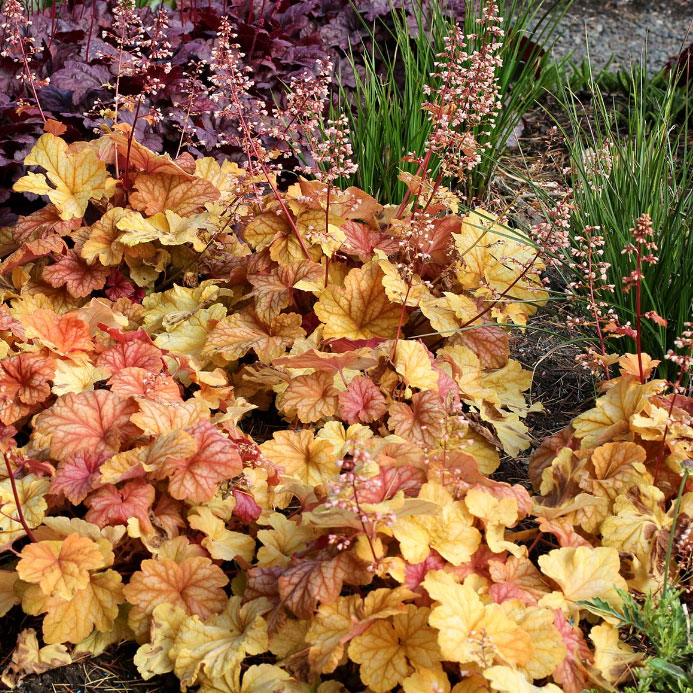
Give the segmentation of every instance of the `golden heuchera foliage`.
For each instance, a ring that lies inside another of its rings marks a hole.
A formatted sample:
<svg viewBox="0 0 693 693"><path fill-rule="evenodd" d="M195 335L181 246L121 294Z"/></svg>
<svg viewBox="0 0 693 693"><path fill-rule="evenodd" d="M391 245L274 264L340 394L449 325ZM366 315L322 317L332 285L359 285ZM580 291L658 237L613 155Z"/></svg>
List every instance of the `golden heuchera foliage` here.
<svg viewBox="0 0 693 693"><path fill-rule="evenodd" d="M277 198L257 196L253 179L236 165L157 155L135 141L129 171L116 170L112 152L123 133L108 133L95 142L69 145L50 133L41 138L26 163L42 168L21 179L15 189L49 197L50 203L0 232L3 239L0 384L0 443L8 468L0 473L0 549L8 552L0 569L0 615L17 606L36 618L36 629L24 631L3 678L7 684L128 638L140 644L135 661L144 678L173 671L182 685L206 692L352 690L358 679L368 691L577 691L616 684L634 658L608 624L585 623L581 600L597 597L617 603L617 587L646 591L660 583L679 462L689 456L691 430L676 406L657 487L652 469L669 418L659 382L641 384L629 373L613 380L595 407L540 447L529 468L536 492L491 479L503 452L516 455L531 443L524 417L539 408L524 399L532 376L509 356L507 322L524 323L544 298L537 261L519 236L480 210L461 219L442 206L432 209L425 234L419 234L408 210L398 217L359 190L332 190L329 204L323 186L301 180ZM540 530L553 548L537 558L532 540ZM683 512L693 517L693 500L686 495Z"/></svg>

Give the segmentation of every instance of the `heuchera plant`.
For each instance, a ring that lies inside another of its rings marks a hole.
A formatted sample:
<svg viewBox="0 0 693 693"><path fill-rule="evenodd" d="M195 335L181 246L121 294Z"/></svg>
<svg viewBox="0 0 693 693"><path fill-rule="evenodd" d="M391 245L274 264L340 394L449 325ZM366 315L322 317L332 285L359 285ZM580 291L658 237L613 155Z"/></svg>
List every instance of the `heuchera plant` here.
<svg viewBox="0 0 693 693"><path fill-rule="evenodd" d="M68 143L66 126L49 117L25 162L29 168L13 189L48 201L3 230L0 364L0 479L0 614L17 606L36 619L23 631L2 679L7 684L127 639L139 643L135 661L143 678L173 671L185 689L213 692L391 690L579 691L592 684L612 691L638 658L608 622L586 623L584 599L619 604L617 588L643 590L661 583L661 544L675 530L671 507L680 461L690 447L689 401L650 378L652 364L644 354L625 357L596 407L535 453L530 471L538 492L492 479L503 453L515 456L531 444L525 416L541 407L525 400L532 375L510 356L507 324L523 326L545 298L540 251L484 208L458 216L461 200L427 170L425 155L400 207L384 207L360 190L338 185L353 167L342 121L323 122L329 65L324 63L272 118L254 96L251 77L227 23L214 43L214 86L224 94L220 111L236 125L226 135L244 155L238 162L156 153L117 111L99 138ZM429 151L471 167L469 131L494 116L496 85L489 79L475 116L451 117L451 95L444 86L425 106L437 125ZM299 139L309 150L298 182L281 190L280 152ZM449 64L453 91L465 83L466 61ZM489 2L484 20L494 28L498 9ZM691 502L686 494L679 505L688 517ZM478 64L466 78L489 73ZM624 570L619 553L633 555ZM268 133L281 147L265 147Z"/></svg>

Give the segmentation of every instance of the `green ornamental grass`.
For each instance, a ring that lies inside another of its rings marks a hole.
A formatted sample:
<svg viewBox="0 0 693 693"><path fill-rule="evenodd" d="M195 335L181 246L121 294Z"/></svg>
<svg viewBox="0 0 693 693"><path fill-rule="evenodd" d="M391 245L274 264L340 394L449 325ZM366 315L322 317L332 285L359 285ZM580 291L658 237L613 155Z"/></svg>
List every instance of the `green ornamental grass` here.
<svg viewBox="0 0 693 693"><path fill-rule="evenodd" d="M693 299L691 226L693 222L693 190L691 175L693 152L688 144L688 116L681 119L676 107L681 97L672 75L663 93L657 119L649 118L646 77L640 69L640 80L634 80L627 107L621 110L592 81L589 104L583 102L570 90L563 91L562 101L570 122L564 133L571 163L571 184L574 190L571 234L580 235L586 227L598 227L605 240L603 260L609 263L608 278L615 290L599 296L615 309L622 322L635 322L637 309L635 292L624 290L624 280L635 268L633 257L622 250L633 240L631 230L640 216L647 213L652 219L657 262L643 267L641 315L653 311L667 321L666 325L643 319L642 348L654 358L661 359L691 318ZM634 343L626 336L611 348L620 353L634 350ZM669 375L670 364L663 362L659 374Z"/></svg>
<svg viewBox="0 0 693 693"><path fill-rule="evenodd" d="M375 39L375 27L371 27L369 45L365 45L359 69L354 55L349 56L356 83L354 91L342 85L338 88L338 110L349 117L350 135L359 169L351 182L387 203L399 203L407 187L397 178L400 170L415 172L417 165L407 161L408 155L422 156L431 130L428 115L420 110L427 97L424 88L427 83L435 90L436 84L430 77L436 71L435 58L444 48L444 38L450 33L453 23L445 3L422 1L415 5L415 30L410 26L404 11L392 9L392 26L388 28L391 40L383 47ZM559 37L558 24L571 3L560 0L522 3L517 0L502 0L499 4L505 34L500 51L502 66L496 71L502 107L488 136L477 133L479 144L488 146L480 163L461 184L468 198L484 198L497 167L499 158L524 115L548 89L555 87L565 62L553 62L550 50ZM479 3L467 2L463 31L467 36L478 32L478 20L485 5L483 0ZM433 177L438 171L434 160L430 168ZM484 38L477 37L475 49Z"/></svg>

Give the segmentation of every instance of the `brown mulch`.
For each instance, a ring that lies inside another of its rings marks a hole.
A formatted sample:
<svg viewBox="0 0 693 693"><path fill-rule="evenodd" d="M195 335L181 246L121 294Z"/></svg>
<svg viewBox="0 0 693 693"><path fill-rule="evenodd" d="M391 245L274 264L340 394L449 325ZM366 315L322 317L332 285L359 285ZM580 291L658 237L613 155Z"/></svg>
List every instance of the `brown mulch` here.
<svg viewBox="0 0 693 693"><path fill-rule="evenodd" d="M158 676L146 681L141 678L132 660L138 646L133 643L123 643L100 656L75 662L69 665L52 670L40 675L28 676L13 689L18 693L173 693L180 691L179 680L172 674ZM16 606L3 620L7 633L16 629L9 624L18 610ZM9 659L11 652L3 652L3 659ZM0 683L0 689L5 688Z"/></svg>

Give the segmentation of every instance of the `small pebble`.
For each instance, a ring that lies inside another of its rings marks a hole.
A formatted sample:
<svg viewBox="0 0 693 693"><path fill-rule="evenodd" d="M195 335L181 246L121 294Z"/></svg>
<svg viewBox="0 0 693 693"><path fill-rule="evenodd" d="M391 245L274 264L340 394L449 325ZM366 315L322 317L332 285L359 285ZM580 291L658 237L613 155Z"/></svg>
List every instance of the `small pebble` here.
<svg viewBox="0 0 693 693"><path fill-rule="evenodd" d="M561 21L559 31L563 33L553 50L555 57L560 58L572 53L571 60L579 65L587 56L588 50L595 72L604 67L613 54L612 70L618 67L626 68L639 61L646 53L648 72L653 74L663 67L670 58L676 56L693 41L693 2L689 0L661 0L646 2L635 0L575 0ZM589 50L586 44L585 36L589 44Z"/></svg>

